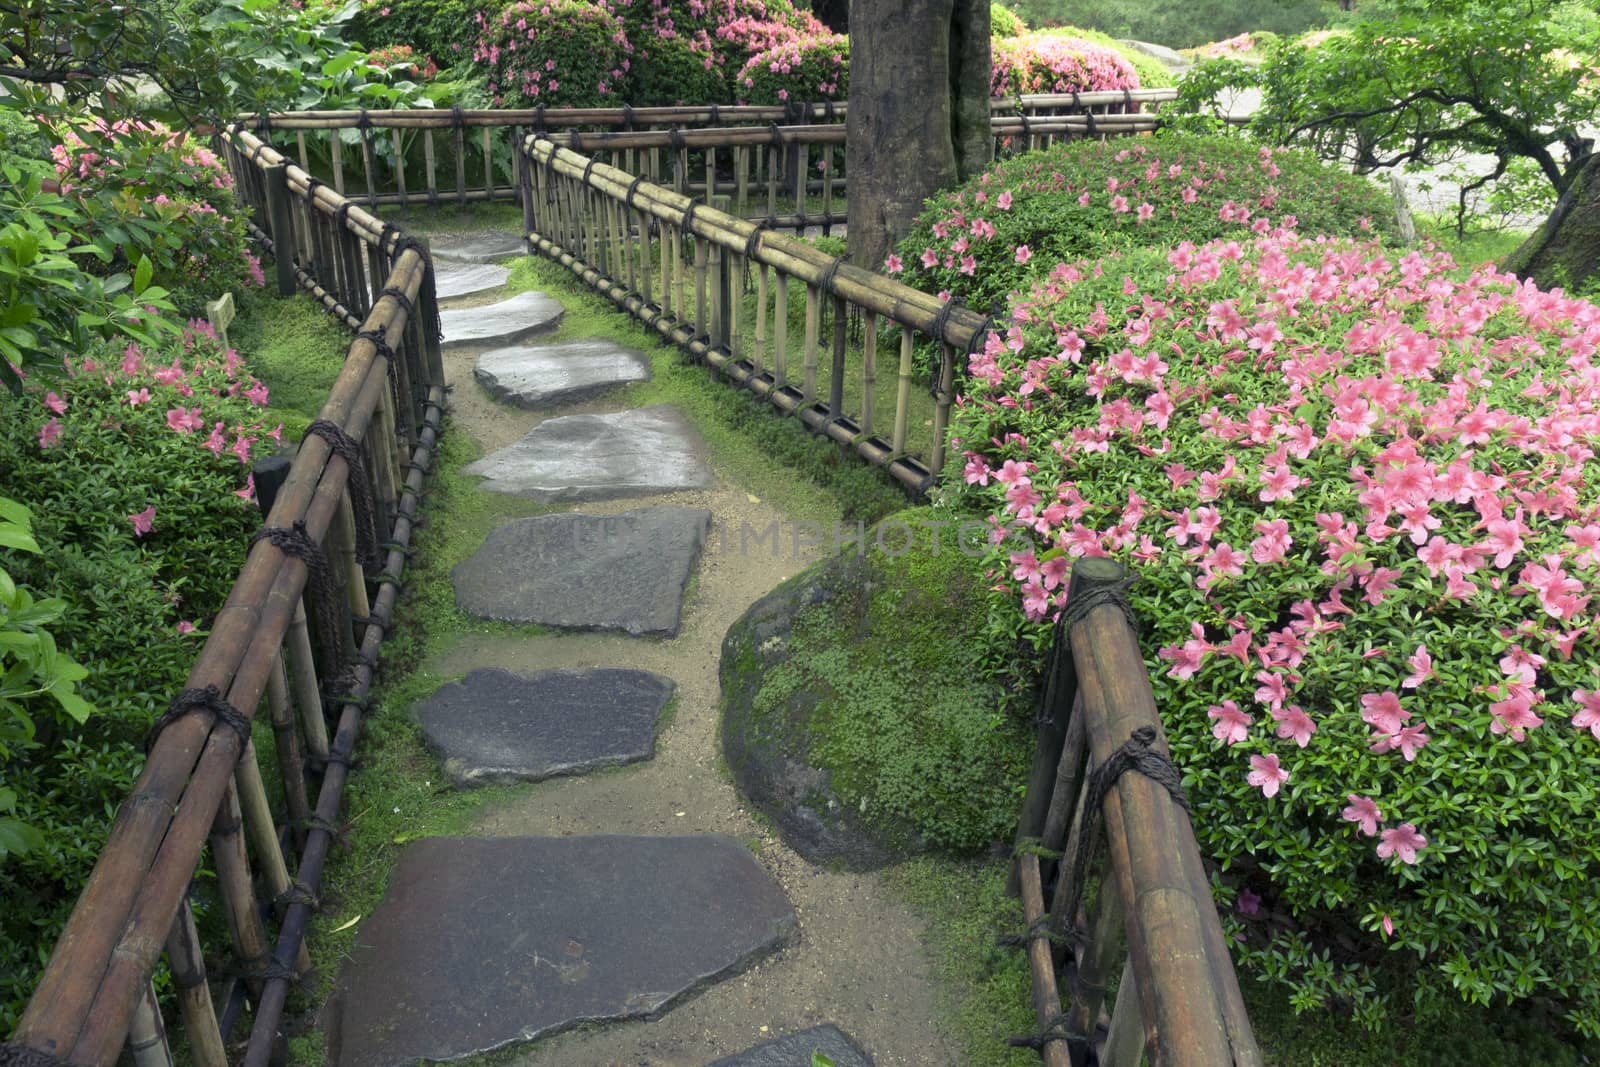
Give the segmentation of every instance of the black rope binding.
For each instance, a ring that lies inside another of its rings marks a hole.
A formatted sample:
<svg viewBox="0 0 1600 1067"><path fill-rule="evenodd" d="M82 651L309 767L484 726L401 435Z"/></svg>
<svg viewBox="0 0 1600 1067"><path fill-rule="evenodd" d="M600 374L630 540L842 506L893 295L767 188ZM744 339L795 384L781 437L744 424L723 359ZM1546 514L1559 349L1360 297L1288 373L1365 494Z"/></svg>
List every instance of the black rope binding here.
<svg viewBox="0 0 1600 1067"><path fill-rule="evenodd" d="M642 175L634 178L625 195L625 204L630 208L635 208L634 200L637 188L645 181Z"/></svg>
<svg viewBox="0 0 1600 1067"><path fill-rule="evenodd" d="M932 339L940 343L948 343L944 333L946 329L950 315L965 302L960 295L955 295L946 301L935 316L930 333Z"/></svg>
<svg viewBox="0 0 1600 1067"><path fill-rule="evenodd" d="M1026 948L1034 942L1042 940L1057 945L1067 945L1071 943L1071 939L1064 935L1049 929L1049 916L1042 916L1028 925L1022 934L1012 935L1000 935L996 940L996 944L1003 947Z"/></svg>
<svg viewBox="0 0 1600 1067"><path fill-rule="evenodd" d="M463 111L460 105L453 105L450 109L452 116L452 122L457 131L464 130L465 122ZM540 117L542 120L542 113Z"/></svg>
<svg viewBox="0 0 1600 1067"><path fill-rule="evenodd" d="M625 131L632 131L634 128L634 113L631 104L625 102L622 107L623 115L623 127Z"/></svg>
<svg viewBox="0 0 1600 1067"><path fill-rule="evenodd" d="M323 831L333 838L338 839L344 831L341 826L322 817L319 813L313 812L306 818L298 821L297 826L308 831ZM332 762L331 754L328 761Z"/></svg>
<svg viewBox="0 0 1600 1067"><path fill-rule="evenodd" d="M745 245L744 254L746 260L754 259L764 232L761 224L757 224L748 237Z"/></svg>
<svg viewBox="0 0 1600 1067"><path fill-rule="evenodd" d="M172 699L167 710L154 721L146 735L146 753L153 748L161 732L172 723L198 710L209 711L216 721L231 728L239 737L242 751L251 738L251 721L227 700L217 686L209 685L203 688L185 689Z"/></svg>
<svg viewBox="0 0 1600 1067"><path fill-rule="evenodd" d="M1087 129L1088 136L1093 137L1098 136L1096 126L1095 118L1092 109L1086 109L1084 113Z"/></svg>
<svg viewBox="0 0 1600 1067"><path fill-rule="evenodd" d="M360 108L357 124L357 128L365 133L371 129L373 125L367 108Z"/></svg>
<svg viewBox="0 0 1600 1067"><path fill-rule="evenodd" d="M296 520L291 528L265 526L252 537L251 544L265 539L285 554L300 559L307 567L309 588L316 594L317 610L317 628L324 655L324 671L336 671L342 662L340 648L335 589L332 574L320 545L311 537L304 520Z"/></svg>
<svg viewBox="0 0 1600 1067"><path fill-rule="evenodd" d="M299 982L302 978L296 971L283 965L270 952L250 960L234 960L225 970L226 974L249 981L270 981L276 979L281 979L294 983Z"/></svg>
<svg viewBox="0 0 1600 1067"><path fill-rule="evenodd" d="M304 882L296 880L288 888L274 898L274 904L281 907L285 907L295 904L302 904L315 911L320 909L320 900Z"/></svg>
<svg viewBox="0 0 1600 1067"><path fill-rule="evenodd" d="M819 277L817 284L818 290L832 294L835 277L842 263L841 259L835 258Z"/></svg>
<svg viewBox="0 0 1600 1067"><path fill-rule="evenodd" d="M380 293L380 298L385 296L393 298L405 312L409 321L414 313L414 307L411 300L402 289L396 286L390 285L384 287Z"/></svg>
<svg viewBox="0 0 1600 1067"><path fill-rule="evenodd" d="M535 115L534 129L537 135L544 137L547 132L545 116L545 105L542 103L536 106Z"/></svg>
<svg viewBox="0 0 1600 1067"><path fill-rule="evenodd" d="M1126 595L1137 579L1130 577L1119 581L1096 585L1075 594L1070 598L1061 615L1060 624L1064 632L1069 631L1074 624L1085 619L1094 608L1108 604L1118 608L1135 633L1139 632L1138 622Z"/></svg>
<svg viewBox="0 0 1600 1067"><path fill-rule="evenodd" d="M351 201L346 200L335 209L335 219L337 227L341 230L348 231L348 223L349 213L354 205Z"/></svg>
<svg viewBox="0 0 1600 1067"><path fill-rule="evenodd" d="M270 137L272 127L270 115L268 111L264 109L259 113L259 129L264 140Z"/></svg>
<svg viewBox="0 0 1600 1067"><path fill-rule="evenodd" d="M720 112L718 104L713 103L709 109L709 125L716 126L720 124Z"/></svg>
<svg viewBox="0 0 1600 1067"><path fill-rule="evenodd" d="M0 1044L0 1067L75 1067L67 1060L56 1056L50 1053L26 1047L18 1043L8 1041Z"/></svg>
<svg viewBox="0 0 1600 1067"><path fill-rule="evenodd" d="M582 150L582 135L575 127L568 132L568 147L575 152Z"/></svg>
<svg viewBox="0 0 1600 1067"><path fill-rule="evenodd" d="M1190 808L1177 767L1165 756L1149 748L1156 738L1156 729L1147 725L1134 730L1128 739L1089 775L1086 790L1087 818L1092 821L1100 817L1105 796L1124 772L1134 770L1162 786L1177 805L1187 812ZM1084 825L1070 869L1077 872L1070 898L1064 902L1062 912L1070 923L1075 920L1086 872L1097 838L1092 826Z"/></svg>
<svg viewBox="0 0 1600 1067"><path fill-rule="evenodd" d="M687 143L682 130L678 124L672 124L669 129L668 133L669 137L669 145L675 150L683 150Z"/></svg>
<svg viewBox="0 0 1600 1067"><path fill-rule="evenodd" d="M1090 1042L1090 1037L1070 1029L1067 1013L1057 1013L1038 1034L1010 1038L1008 1043L1011 1047L1028 1048L1040 1052L1046 1044L1055 1041L1062 1041L1073 1047L1088 1049Z"/></svg>
<svg viewBox="0 0 1600 1067"><path fill-rule="evenodd" d="M586 185L589 184L592 171L597 162L597 157L590 157L585 166L582 176L582 183Z"/></svg>
<svg viewBox="0 0 1600 1067"><path fill-rule="evenodd" d="M1124 100L1125 114L1132 114L1135 106L1132 97L1130 88L1124 87L1123 91L1124 95Z"/></svg>
<svg viewBox="0 0 1600 1067"><path fill-rule="evenodd" d="M786 144L778 122L774 121L769 123L770 142L773 147L781 147Z"/></svg>
<svg viewBox="0 0 1600 1067"><path fill-rule="evenodd" d="M332 452L344 459L347 467L356 538L356 558L363 570L370 571L382 566L378 547L379 537L373 505L372 491L363 459L362 446L334 421L319 419L309 425L305 434L317 436L326 441Z"/></svg>
<svg viewBox="0 0 1600 1067"><path fill-rule="evenodd" d="M827 123L834 123L836 119L835 101L830 98L825 101L825 115Z"/></svg>

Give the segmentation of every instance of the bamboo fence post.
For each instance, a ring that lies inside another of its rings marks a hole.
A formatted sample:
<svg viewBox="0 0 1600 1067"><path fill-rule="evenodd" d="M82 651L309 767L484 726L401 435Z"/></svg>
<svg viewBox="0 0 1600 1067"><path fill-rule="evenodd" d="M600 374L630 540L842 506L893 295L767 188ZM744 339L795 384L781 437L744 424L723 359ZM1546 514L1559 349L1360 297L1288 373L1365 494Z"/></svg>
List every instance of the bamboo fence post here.
<svg viewBox="0 0 1600 1067"><path fill-rule="evenodd" d="M1067 1025L1070 1032L1093 1036L1099 1020L1112 969L1119 953L1124 914L1123 900L1113 878L1103 879L1093 931L1086 945L1073 985Z"/></svg>
<svg viewBox="0 0 1600 1067"><path fill-rule="evenodd" d="M753 360L754 375L759 378L763 372L763 361L767 339L768 267L764 264L760 264L756 272L757 278L756 307Z"/></svg>
<svg viewBox="0 0 1600 1067"><path fill-rule="evenodd" d="M280 657L268 676L268 703L269 715L274 734L274 741L290 824L291 836L297 847L304 847L305 825L310 816L310 807L305 774L306 767L288 698L288 692Z"/></svg>
<svg viewBox="0 0 1600 1067"><path fill-rule="evenodd" d="M675 306L677 319L681 322L687 322L689 309L687 298L688 290L688 264L683 256L682 243L684 232L681 226L674 226L671 252L672 270L676 286ZM690 326L691 337L695 331L692 322Z"/></svg>
<svg viewBox="0 0 1600 1067"><path fill-rule="evenodd" d="M844 416L843 406L848 317L846 300L836 295L833 299L833 340L829 390L829 418L836 421Z"/></svg>
<svg viewBox="0 0 1600 1067"><path fill-rule="evenodd" d="M391 128L391 140L395 161L395 171L397 187L397 192L402 213L408 212L409 204L405 171L405 157L403 152L401 135L399 128Z"/></svg>
<svg viewBox="0 0 1600 1067"><path fill-rule="evenodd" d="M491 130L490 126L483 126L482 131L482 149L484 157L484 189L486 201L493 201L495 188L494 175L494 158L492 145Z"/></svg>
<svg viewBox="0 0 1600 1067"><path fill-rule="evenodd" d="M634 221L638 228L637 244L640 278L640 291L646 305L653 303L651 281L650 259L649 216L641 210L635 213Z"/></svg>
<svg viewBox="0 0 1600 1067"><path fill-rule="evenodd" d="M824 235L831 235L833 211L833 162L834 150L831 145L820 149L823 164L822 181L824 225Z"/></svg>
<svg viewBox="0 0 1600 1067"><path fill-rule="evenodd" d="M369 210L374 210L376 206L375 169L370 133L370 127L363 125L359 129L363 166L365 174L366 199Z"/></svg>
<svg viewBox="0 0 1600 1067"><path fill-rule="evenodd" d="M295 237L287 184L287 165L278 164L264 169L267 199L267 215L273 242L273 253L275 276L280 297L293 295L298 289L295 273Z"/></svg>
<svg viewBox="0 0 1600 1067"><path fill-rule="evenodd" d="M1075 803L1084 769L1086 731L1080 704L1074 693L1072 709L1069 714L1065 739L1050 790L1050 800L1040 838L1041 849L1060 853L1076 809ZM1044 865L1044 872L1047 882L1050 874L1050 865Z"/></svg>
<svg viewBox="0 0 1600 1067"><path fill-rule="evenodd" d="M234 775L244 818L245 829L259 866L267 891L276 899L280 899L290 892L293 886L281 848L253 744L247 746ZM294 738L289 758L292 762L285 764L281 746L279 773L286 779L292 775L304 785L304 767L299 752L298 738ZM297 973L304 974L310 970L311 964L307 949L302 944L296 964ZM282 712L292 738L293 724L285 705ZM276 734L279 722L274 714L273 725Z"/></svg>
<svg viewBox="0 0 1600 1067"><path fill-rule="evenodd" d="M737 194L738 214L743 216L748 214L749 156L749 150L746 146L740 145L735 150L735 163L737 186Z"/></svg>
<svg viewBox="0 0 1600 1067"><path fill-rule="evenodd" d="M705 157L705 180L704 184L707 204L713 203L717 195L716 178L716 148L712 146L706 148Z"/></svg>
<svg viewBox="0 0 1600 1067"><path fill-rule="evenodd" d="M345 185L342 155L342 136L339 130L334 129L330 131L330 153L333 170L335 191L342 197L345 193Z"/></svg>
<svg viewBox="0 0 1600 1067"><path fill-rule="evenodd" d="M766 171L767 191L767 215L770 219L777 215L777 193L778 189L777 168L777 146L768 147L766 155L767 163Z"/></svg>
<svg viewBox="0 0 1600 1067"><path fill-rule="evenodd" d="M309 172L310 168L308 157L306 138L304 130L296 130L296 141L298 152L298 156L301 168Z"/></svg>
<svg viewBox="0 0 1600 1067"><path fill-rule="evenodd" d="M863 345L863 400L861 420L861 429L864 436L871 437L874 430L874 414L877 401L876 388L877 336L878 315L867 311L865 318Z"/></svg>
<svg viewBox="0 0 1600 1067"><path fill-rule="evenodd" d="M1074 861L1079 849L1082 834L1091 830L1087 825L1088 768L1087 766L1072 808L1073 814L1062 851L1063 858L1059 865L1049 913L1049 929L1052 935L1053 953L1058 967L1064 965L1067 957L1066 939L1078 930L1078 907L1070 903L1075 900L1081 901L1081 886L1088 876L1088 871Z"/></svg>
<svg viewBox="0 0 1600 1067"><path fill-rule="evenodd" d="M895 456L904 455L906 450L907 428L910 394L913 372L914 339L911 327L901 324L901 345L892 451Z"/></svg>
<svg viewBox="0 0 1600 1067"><path fill-rule="evenodd" d="M781 389L787 387L787 365L788 345L787 341L789 310L788 295L788 275L781 270L777 270L776 277L774 315L774 370L776 386Z"/></svg>
<svg viewBox="0 0 1600 1067"><path fill-rule="evenodd" d="M254 996L258 997L264 974L260 973L270 960L270 945L254 896L248 858L241 833L242 816L237 790L231 777L226 784L222 802L217 811L210 839L213 861L234 948L246 980Z"/></svg>
<svg viewBox="0 0 1600 1067"><path fill-rule="evenodd" d="M456 184L458 209L465 212L467 202L466 195L466 147L464 131L464 125L458 120L455 125L454 134L454 144L456 160Z"/></svg>
<svg viewBox="0 0 1600 1067"><path fill-rule="evenodd" d="M675 278L676 251L678 238L677 232L669 223L663 222L660 228L660 237L661 301L663 318L670 319L678 317L677 305L674 301L674 291L678 284Z"/></svg>
<svg viewBox="0 0 1600 1067"><path fill-rule="evenodd" d="M424 131L423 143L425 168L426 191L429 205L436 206L438 201L438 194L435 147L433 130L429 128Z"/></svg>
<svg viewBox="0 0 1600 1067"><path fill-rule="evenodd" d="M1048 1031L1056 1024L1062 1011L1061 1002L1048 943L1041 938L1029 937L1025 947L1032 976L1031 988L1036 1019L1042 1031ZM1016 864L1023 900L1025 921L1030 927L1044 916L1043 898L1037 855L1024 854L1017 857ZM1046 1067L1072 1067L1069 1047L1066 1041L1057 1038L1045 1041L1039 1052Z"/></svg>
<svg viewBox="0 0 1600 1067"><path fill-rule="evenodd" d="M196 1067L228 1067L228 1057L215 1013L207 979L202 949L190 904L184 899L165 943L165 950L176 990L176 997L191 1059Z"/></svg>
<svg viewBox="0 0 1600 1067"><path fill-rule="evenodd" d="M818 337L820 328L820 307L819 292L817 286L807 283L806 290L803 353L803 383L802 394L804 402L809 405L815 400L816 390Z"/></svg>
<svg viewBox="0 0 1600 1067"><path fill-rule="evenodd" d="M1139 1002L1139 996L1131 958L1124 963L1112 1012L1107 1040L1099 1062L1106 1067L1139 1067L1144 1053L1144 1029Z"/></svg>
<svg viewBox="0 0 1600 1067"><path fill-rule="evenodd" d="M710 324L708 320L708 309L707 274L708 270L709 242L691 231L691 238L694 248L694 258L696 309L695 333L707 337L710 333Z"/></svg>
<svg viewBox="0 0 1600 1067"><path fill-rule="evenodd" d="M134 1010L126 1041L126 1049L134 1067L173 1067L173 1058L153 983L147 980Z"/></svg>
<svg viewBox="0 0 1600 1067"><path fill-rule="evenodd" d="M1019 849L1031 842L1041 844L1053 795L1053 787L1068 733L1068 723L1076 692L1076 682L1062 624L1057 623L1053 631L1045 682L1039 698L1040 710L1035 751L1016 832L1015 844ZM1020 887L1014 876L1008 884L1008 892L1015 893ZM1069 587L1068 600L1076 590Z"/></svg>
<svg viewBox="0 0 1600 1067"><path fill-rule="evenodd" d="M954 349L948 342L940 345L940 368L938 374L938 389L936 398L930 468L936 475L943 469L949 416L954 396L953 386L954 376Z"/></svg>

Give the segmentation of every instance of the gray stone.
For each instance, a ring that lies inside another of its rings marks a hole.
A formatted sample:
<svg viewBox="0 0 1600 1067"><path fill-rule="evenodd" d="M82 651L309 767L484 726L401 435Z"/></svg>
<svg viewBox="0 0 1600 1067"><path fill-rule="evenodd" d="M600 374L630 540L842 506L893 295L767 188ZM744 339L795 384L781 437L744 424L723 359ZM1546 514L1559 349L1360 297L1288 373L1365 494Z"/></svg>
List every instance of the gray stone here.
<svg viewBox="0 0 1600 1067"><path fill-rule="evenodd" d="M1192 60L1171 48L1153 43L1129 39L1118 39L1119 44L1157 60L1174 72L1186 71L1193 66Z"/></svg>
<svg viewBox="0 0 1600 1067"><path fill-rule="evenodd" d="M360 926L331 1011L330 1061L340 1067L396 1067L411 1063L452 1061L592 1022L650 1018L710 983L737 973L781 943L796 927L795 915L782 891L742 844L721 834L690 837L428 838L407 845L393 869L384 901Z"/></svg>
<svg viewBox="0 0 1600 1067"><path fill-rule="evenodd" d="M622 630L635 635L674 636L679 629L684 589L705 542L712 514L705 509L655 506L606 517L573 512L513 520L495 529L476 553L453 569L452 576L458 606L473 616L565 628Z"/></svg>
<svg viewBox="0 0 1600 1067"><path fill-rule="evenodd" d="M820 1052L831 1059L835 1067L872 1067L873 1061L854 1041L832 1024L825 1024L769 1041L737 1054L717 1060L707 1067L812 1067L814 1052Z"/></svg>
<svg viewBox="0 0 1600 1067"><path fill-rule="evenodd" d="M484 231L437 238L429 243L433 257L471 263L490 263L527 254L524 238L521 234L505 231Z"/></svg>
<svg viewBox="0 0 1600 1067"><path fill-rule="evenodd" d="M709 487L713 482L703 441L684 417L668 404L609 414L586 414L547 419L518 441L464 467L465 473L485 477L484 489L547 501L578 501L621 498Z"/></svg>
<svg viewBox="0 0 1600 1067"><path fill-rule="evenodd" d="M562 304L542 292L526 291L494 304L476 307L442 310L440 316L444 347L508 343L558 326L563 313Z"/></svg>
<svg viewBox="0 0 1600 1067"><path fill-rule="evenodd" d="M579 400L618 385L651 379L651 365L648 356L603 338L592 338L558 344L495 349L480 355L474 370L475 377L496 399L530 409Z"/></svg>
<svg viewBox="0 0 1600 1067"><path fill-rule="evenodd" d="M623 669L551 670L524 677L498 668L471 671L463 680L444 685L418 705L417 713L427 745L441 756L445 773L459 789L520 780L535 781L648 759L654 754L657 721L675 689L673 681L647 672Z"/></svg>
<svg viewBox="0 0 1600 1067"><path fill-rule="evenodd" d="M434 264L436 298L445 300L472 294L504 285L510 273L509 268L487 264L463 264L442 261Z"/></svg>

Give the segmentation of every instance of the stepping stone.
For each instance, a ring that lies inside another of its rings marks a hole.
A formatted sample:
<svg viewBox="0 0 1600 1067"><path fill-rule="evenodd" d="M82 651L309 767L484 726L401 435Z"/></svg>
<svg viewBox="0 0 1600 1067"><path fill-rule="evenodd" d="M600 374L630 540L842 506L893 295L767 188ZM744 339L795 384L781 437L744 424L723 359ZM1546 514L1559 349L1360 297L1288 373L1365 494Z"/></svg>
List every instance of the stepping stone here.
<svg viewBox="0 0 1600 1067"><path fill-rule="evenodd" d="M466 466L463 472L484 477L483 489L546 501L579 501L620 498L710 487L713 483L704 442L677 409L667 404L609 414L586 414L547 419L515 443Z"/></svg>
<svg viewBox="0 0 1600 1067"><path fill-rule="evenodd" d="M563 309L559 302L543 293L527 291L494 304L477 307L442 310L440 316L444 347L508 343L537 332L555 328L561 320Z"/></svg>
<svg viewBox="0 0 1600 1067"><path fill-rule="evenodd" d="M485 231L440 238L429 243L433 257L471 263L490 263L527 254L523 235L514 232L501 231Z"/></svg>
<svg viewBox="0 0 1600 1067"><path fill-rule="evenodd" d="M332 1062L341 1067L398 1067L418 1062L448 1062L589 1023L653 1017L685 996L741 970L780 944L797 925L785 894L742 844L721 834L689 837L429 838L407 845L393 869L384 901L361 926L340 982L331 1037Z"/></svg>
<svg viewBox="0 0 1600 1067"><path fill-rule="evenodd" d="M717 1060L707 1067L811 1067L813 1051L829 1056L835 1067L872 1067L873 1061L854 1041L832 1024L825 1024L766 1042L737 1054Z"/></svg>
<svg viewBox="0 0 1600 1067"><path fill-rule="evenodd" d="M576 629L622 630L634 635L676 636L680 623L683 593L708 533L711 517L709 510L675 507L635 509L616 516L595 516L572 512L513 520L493 530L479 550L451 571L458 606L475 617Z"/></svg>
<svg viewBox="0 0 1600 1067"><path fill-rule="evenodd" d="M577 400L624 383L651 380L651 365L647 356L604 339L594 338L552 345L511 347L492 350L480 356L474 370L475 377L496 399L529 409Z"/></svg>
<svg viewBox="0 0 1600 1067"><path fill-rule="evenodd" d="M472 294L504 285L510 273L509 268L486 264L461 264L446 262L435 263L435 289L437 299L444 300Z"/></svg>
<svg viewBox="0 0 1600 1067"><path fill-rule="evenodd" d="M551 670L524 677L498 668L471 671L463 680L444 685L419 705L418 716L428 746L442 756L444 771L458 789L521 780L536 781L649 759L654 754L657 721L675 689L673 681L644 671L619 669Z"/></svg>

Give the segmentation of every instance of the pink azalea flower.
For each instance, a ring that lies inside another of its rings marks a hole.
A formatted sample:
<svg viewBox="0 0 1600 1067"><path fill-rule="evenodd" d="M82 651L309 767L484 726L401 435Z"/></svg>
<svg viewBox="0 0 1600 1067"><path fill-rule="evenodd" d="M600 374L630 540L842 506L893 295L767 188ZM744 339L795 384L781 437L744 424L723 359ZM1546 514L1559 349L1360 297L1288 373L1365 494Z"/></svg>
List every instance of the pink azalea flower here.
<svg viewBox="0 0 1600 1067"><path fill-rule="evenodd" d="M200 417L200 408L186 409L179 407L168 411L166 417L168 426L174 431L181 434L187 434L204 427L204 420Z"/></svg>
<svg viewBox="0 0 1600 1067"><path fill-rule="evenodd" d="M1014 255L1014 262L1018 264L1026 264L1031 258L1032 252L1027 245L1023 244L1016 247Z"/></svg>
<svg viewBox="0 0 1600 1067"><path fill-rule="evenodd" d="M192 633L196 630L196 625L191 621L185 620L179 622L176 627L176 632L180 635L186 635Z"/></svg>
<svg viewBox="0 0 1600 1067"><path fill-rule="evenodd" d="M248 473L245 487L240 490L235 491L234 495L247 502L255 499L255 488L253 480L253 473Z"/></svg>
<svg viewBox="0 0 1600 1067"><path fill-rule="evenodd" d="M140 389L127 391L126 398L129 405L136 407L142 404L150 402L151 398L148 388L141 387Z"/></svg>
<svg viewBox="0 0 1600 1067"><path fill-rule="evenodd" d="M1573 699L1580 705L1580 710L1572 717L1572 725L1579 729L1588 728L1596 739L1600 741L1600 690L1574 690Z"/></svg>
<svg viewBox="0 0 1600 1067"><path fill-rule="evenodd" d="M1272 798L1277 794L1281 786L1290 776L1288 771L1280 767L1279 757L1275 754L1250 756L1251 771L1247 775L1248 784L1260 788L1266 798Z"/></svg>
<svg viewBox="0 0 1600 1067"><path fill-rule="evenodd" d="M1490 709L1493 719L1490 726L1491 733L1498 735L1509 733L1514 741L1523 742L1526 738L1525 731L1542 725L1544 720L1532 711L1534 697L1525 687L1505 699L1492 703Z"/></svg>
<svg viewBox="0 0 1600 1067"><path fill-rule="evenodd" d="M1381 924L1386 936L1393 936L1395 925L1390 915L1386 913L1382 917Z"/></svg>
<svg viewBox="0 0 1600 1067"><path fill-rule="evenodd" d="M1239 708L1234 701L1228 700L1219 705L1212 705L1208 711L1208 717L1215 720L1212 728L1213 736L1229 745L1245 740L1248 735L1248 728L1253 722L1253 717Z"/></svg>
<svg viewBox="0 0 1600 1067"><path fill-rule="evenodd" d="M1247 916L1254 916L1260 911L1261 897L1246 887L1239 892L1236 902L1237 911Z"/></svg>
<svg viewBox="0 0 1600 1067"><path fill-rule="evenodd" d="M1341 816L1344 820L1358 824L1361 833L1366 836L1375 836L1378 832L1378 827L1383 818L1381 811L1374 800L1354 793L1346 795L1350 803L1341 811Z"/></svg>
<svg viewBox="0 0 1600 1067"><path fill-rule="evenodd" d="M252 386L244 391L244 395L251 404L258 407L264 406L268 403L269 395L267 385L257 380Z"/></svg>
<svg viewBox="0 0 1600 1067"><path fill-rule="evenodd" d="M1009 210L1013 202L1013 198L1010 191L1002 191L996 199L996 206L1001 210Z"/></svg>
<svg viewBox="0 0 1600 1067"><path fill-rule="evenodd" d="M1401 682L1402 688L1415 689L1424 682L1434 677L1433 662L1425 644L1420 644L1407 661L1413 672Z"/></svg>
<svg viewBox="0 0 1600 1067"><path fill-rule="evenodd" d="M54 391L48 391L44 401L44 405L48 410L57 415L64 414L67 407L67 402Z"/></svg>
<svg viewBox="0 0 1600 1067"><path fill-rule="evenodd" d="M140 512L126 516L133 526L136 536L143 537L151 532L156 511L153 504Z"/></svg>
<svg viewBox="0 0 1600 1067"><path fill-rule="evenodd" d="M54 446L59 440L63 432L62 426L57 418L51 417L40 429L38 435L38 441L41 449L48 449Z"/></svg>
<svg viewBox="0 0 1600 1067"><path fill-rule="evenodd" d="M1391 735L1399 731L1405 723L1411 717L1411 713L1401 707L1398 695L1392 692L1364 694L1361 698L1362 712L1362 719L1381 733Z"/></svg>
<svg viewBox="0 0 1600 1067"><path fill-rule="evenodd" d="M1420 723L1413 725L1407 725L1391 735L1376 734L1370 750L1378 754L1384 754L1394 750L1400 751L1406 762L1414 761L1417 751L1424 747L1431 738L1424 732L1426 723Z"/></svg>
<svg viewBox="0 0 1600 1067"><path fill-rule="evenodd" d="M1412 823L1406 822L1397 827L1383 829L1375 852L1381 860L1397 856L1403 864L1414 865L1417 861L1417 853L1427 845L1427 840Z"/></svg>
<svg viewBox="0 0 1600 1067"><path fill-rule="evenodd" d="M1305 748L1308 744L1311 737L1318 730L1315 723L1298 705L1291 705L1283 709L1273 708L1270 713L1277 723L1276 735L1281 739L1292 739L1298 747Z"/></svg>

